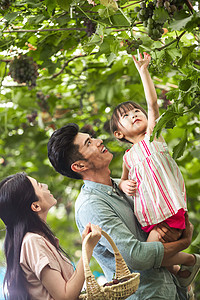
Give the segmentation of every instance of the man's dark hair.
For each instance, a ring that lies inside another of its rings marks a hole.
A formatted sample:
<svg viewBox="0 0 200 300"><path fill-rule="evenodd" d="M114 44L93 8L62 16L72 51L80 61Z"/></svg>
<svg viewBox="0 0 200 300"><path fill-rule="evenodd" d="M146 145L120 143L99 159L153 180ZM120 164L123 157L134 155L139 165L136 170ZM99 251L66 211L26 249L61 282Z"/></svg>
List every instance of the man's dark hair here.
<svg viewBox="0 0 200 300"><path fill-rule="evenodd" d="M79 146L74 144L74 140L77 135L79 131L79 128L77 124L73 123L70 123L66 125L55 131L50 138L48 144L47 149L48 147L48 157L51 163L57 172L61 174L70 178L77 179L82 179L82 176L71 169L71 166L75 161L80 160L85 160L83 156L80 154L79 150Z"/></svg>

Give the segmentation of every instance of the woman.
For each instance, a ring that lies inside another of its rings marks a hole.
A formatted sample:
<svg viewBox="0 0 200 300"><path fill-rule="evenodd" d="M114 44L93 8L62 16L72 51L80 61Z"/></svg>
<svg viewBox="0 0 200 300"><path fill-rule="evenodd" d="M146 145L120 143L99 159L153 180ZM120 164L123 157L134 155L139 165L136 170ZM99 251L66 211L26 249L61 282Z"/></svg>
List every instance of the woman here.
<svg viewBox="0 0 200 300"><path fill-rule="evenodd" d="M84 274L82 256L75 271L69 259L62 254L56 238L46 224L46 220L49 209L57 203L57 201L50 192L47 185L38 183L34 178L29 177L24 173L17 173L6 178L0 182L0 217L6 225L5 252L7 268L4 280L4 287L8 292L5 298L11 300L31 299L44 300L77 299L81 291L84 281ZM82 240L91 230L92 234L87 244L87 251L88 257L90 260L94 248L101 236L101 229L97 226L92 224L88 224L83 233Z"/></svg>

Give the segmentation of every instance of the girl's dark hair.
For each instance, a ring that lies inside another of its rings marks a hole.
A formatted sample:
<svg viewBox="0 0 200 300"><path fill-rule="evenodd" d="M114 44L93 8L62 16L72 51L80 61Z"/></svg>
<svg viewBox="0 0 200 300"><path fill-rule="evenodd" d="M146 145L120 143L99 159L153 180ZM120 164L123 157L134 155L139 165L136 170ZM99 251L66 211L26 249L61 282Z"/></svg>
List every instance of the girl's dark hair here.
<svg viewBox="0 0 200 300"><path fill-rule="evenodd" d="M17 174L9 176L0 182L0 217L6 225L6 233L4 245L5 256L6 258L7 267L4 279L4 293L6 289L9 295L5 294L5 299L14 300L25 300L30 299L27 287L27 282L20 264L20 254L22 242L24 237L27 232L39 233L43 233L48 240L58 249L54 235L45 223L38 215L38 214L31 209L31 204L36 201L38 201L38 197L36 196L34 188L31 182L25 173L17 173Z"/></svg>
<svg viewBox="0 0 200 300"><path fill-rule="evenodd" d="M110 129L111 133L113 133L119 129L119 123L120 116L121 116L128 111L132 110L132 109L136 108L140 110L144 113L146 117L148 117L146 112L143 107L142 107L138 104L132 101L121 102L118 106L116 106L111 117L110 124ZM121 141L126 142L130 142L123 138L119 140Z"/></svg>

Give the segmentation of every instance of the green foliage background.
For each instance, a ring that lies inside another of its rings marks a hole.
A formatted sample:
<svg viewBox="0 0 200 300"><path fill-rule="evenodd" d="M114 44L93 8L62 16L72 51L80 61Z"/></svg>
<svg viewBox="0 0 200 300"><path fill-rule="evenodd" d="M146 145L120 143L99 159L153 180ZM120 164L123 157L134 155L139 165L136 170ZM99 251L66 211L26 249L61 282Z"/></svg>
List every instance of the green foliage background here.
<svg viewBox="0 0 200 300"><path fill-rule="evenodd" d="M154 81L159 99L161 118L153 134L160 134L161 129L173 156L176 160L183 174L187 189L189 216L194 226L193 242L186 251L200 253L200 197L199 193L200 183L200 119L199 115L200 101L199 76L200 72L199 29L200 19L199 2L184 0L182 9L171 16L162 8L156 8L155 13L155 20L166 20L164 25L165 31L161 38L155 41L148 34L134 9L143 1L147 4L152 1L97 0L94 6L83 0L36 0L32 1L14 0L0 1L0 152L0 179L19 171L24 171L39 181L47 183L52 192L58 200L57 208L51 211L48 220L51 227L60 239L61 244L76 262L80 256L81 240L74 221L74 203L83 182L64 178L54 171L47 158L47 142L53 130L73 121L95 136L103 139L105 144L115 156L110 166L113 178L120 177L123 151L129 146L116 142L109 133L108 122L113 108L122 101L129 99L145 106L143 88L131 56L127 51L125 40L141 39L143 43L139 48L140 52L147 51L152 57L150 72ZM21 54L25 54L37 63L39 75L35 87L31 88L22 83L16 83L9 75L9 65L13 58ZM196 298L200 299L199 276L195 285ZM94 33L89 32L86 23L90 19ZM5 231L0 231L2 250ZM93 260L91 269L100 269ZM1 249L0 262L4 264L3 253ZM5 227L0 222L0 230ZM132 54L137 55L136 49Z"/></svg>

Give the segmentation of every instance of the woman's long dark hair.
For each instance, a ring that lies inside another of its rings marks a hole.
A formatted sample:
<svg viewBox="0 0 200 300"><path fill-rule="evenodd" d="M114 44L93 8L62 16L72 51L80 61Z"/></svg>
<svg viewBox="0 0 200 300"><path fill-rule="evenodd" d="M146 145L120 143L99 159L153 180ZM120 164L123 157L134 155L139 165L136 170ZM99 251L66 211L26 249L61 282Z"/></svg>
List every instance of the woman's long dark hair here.
<svg viewBox="0 0 200 300"><path fill-rule="evenodd" d="M6 234L4 248L7 266L6 273L4 279L4 291L7 290L9 295L5 294L5 299L14 300L27 300L31 298L28 292L26 279L20 265L20 254L22 242L24 237L27 232L31 232L44 234L49 241L58 249L54 235L48 227L45 222L43 222L36 212L31 209L31 204L36 201L38 201L35 191L31 182L25 173L17 173L6 178L0 182L0 217L6 225Z"/></svg>

